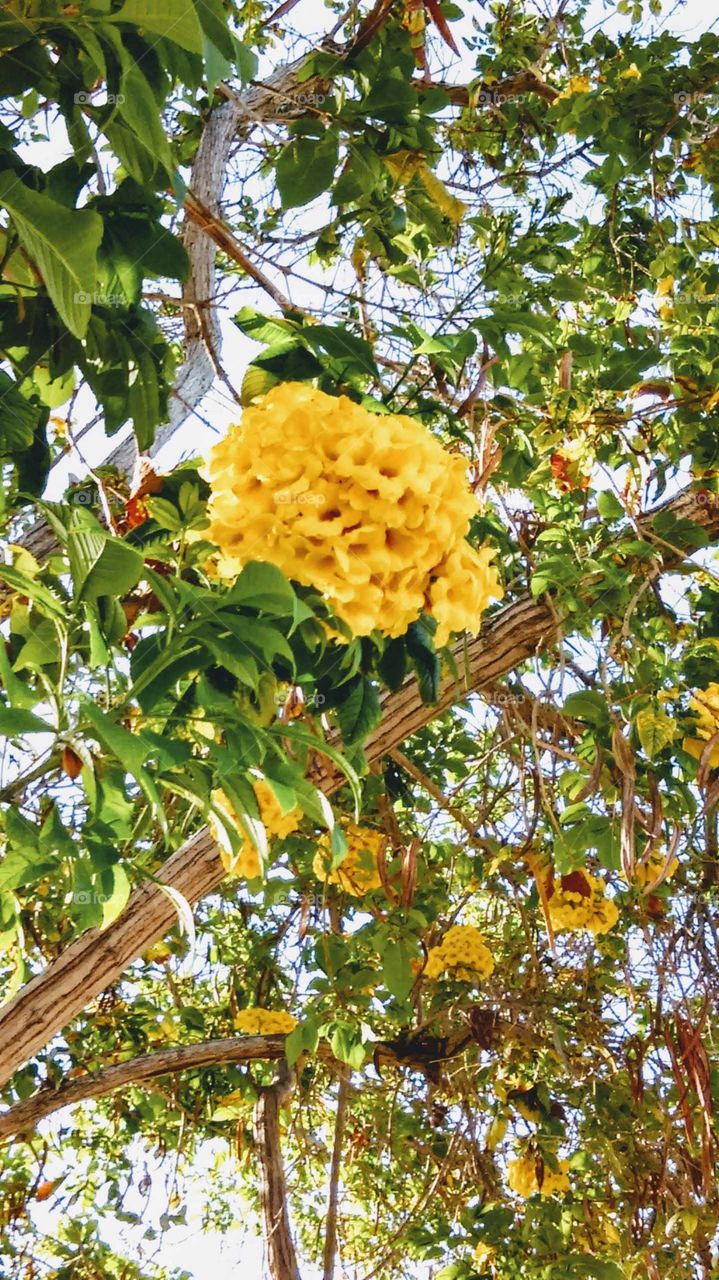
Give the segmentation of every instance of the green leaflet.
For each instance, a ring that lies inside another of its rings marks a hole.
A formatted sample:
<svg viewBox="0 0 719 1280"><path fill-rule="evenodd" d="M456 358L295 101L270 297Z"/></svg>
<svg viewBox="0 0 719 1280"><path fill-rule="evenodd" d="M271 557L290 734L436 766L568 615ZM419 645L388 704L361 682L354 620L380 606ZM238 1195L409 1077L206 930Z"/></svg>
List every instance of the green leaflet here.
<svg viewBox="0 0 719 1280"><path fill-rule="evenodd" d="M28 187L11 172L0 172L0 202L10 213L21 243L36 264L51 298L68 329L77 337L83 337L89 324L93 292L95 288L97 251L103 234L103 220L94 212L87 210L71 210Z"/></svg>

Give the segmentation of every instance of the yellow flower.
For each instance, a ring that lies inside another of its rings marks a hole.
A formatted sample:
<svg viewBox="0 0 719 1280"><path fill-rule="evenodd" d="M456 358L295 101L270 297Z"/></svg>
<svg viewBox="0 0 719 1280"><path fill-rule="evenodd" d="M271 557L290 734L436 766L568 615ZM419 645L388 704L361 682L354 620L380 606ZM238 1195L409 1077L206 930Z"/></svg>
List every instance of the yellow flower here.
<svg viewBox="0 0 719 1280"><path fill-rule="evenodd" d="M674 285L674 279L671 275L660 279L657 281L655 293L657 297L664 297L672 293Z"/></svg>
<svg viewBox="0 0 719 1280"><path fill-rule="evenodd" d="M228 846L219 822L211 813L208 822L213 837L219 845L222 863L227 871L250 880L261 875L261 866L258 851L251 839L247 836L240 820L224 792L220 790L212 790L212 801L227 818L231 827L242 836L243 842L239 854L234 854ZM283 838L295 831L301 820L301 811L298 807L284 813L270 786L265 779L253 780L253 788L260 813L268 838Z"/></svg>
<svg viewBox="0 0 719 1280"><path fill-rule="evenodd" d="M234 426L212 450L204 470L211 487L209 537L237 568L251 560L270 561L297 582L316 588L355 635L366 635L376 628L392 638L402 635L423 610L437 603L442 638L470 624L476 632L488 601L503 594L487 548L474 552L464 540L477 503L469 488L463 458L448 453L420 424L408 417L375 414L343 396L333 397L298 382L278 385L244 411L242 426Z"/></svg>
<svg viewBox="0 0 719 1280"><path fill-rule="evenodd" d="M450 928L439 945L430 949L424 971L426 977L436 979L445 974L462 981L476 983L477 979L486 979L491 975L495 967L495 962L482 934L478 929L470 925L455 925Z"/></svg>
<svg viewBox="0 0 719 1280"><path fill-rule="evenodd" d="M697 714L696 732L698 737L688 737L683 740L683 749L699 760L708 742L719 729L719 683L710 683L706 689L698 691L690 700L690 709ZM709 765L713 769L719 765L719 740L711 750Z"/></svg>
<svg viewBox="0 0 719 1280"><path fill-rule="evenodd" d="M260 1007L251 1007L238 1012L234 1019L235 1030L248 1035L259 1035L288 1034L295 1029L298 1024L297 1019L292 1015L284 1011L267 1010Z"/></svg>
<svg viewBox="0 0 719 1280"><path fill-rule="evenodd" d="M664 868L665 858L661 855L651 857L647 862L641 861L636 865L635 872L636 883L643 888L653 884ZM667 870L662 879L662 883L672 878L679 866L678 859L672 857Z"/></svg>
<svg viewBox="0 0 719 1280"><path fill-rule="evenodd" d="M477 551L464 540L439 565L429 588L429 611L436 619L438 624L435 641L438 648L448 643L451 631L468 631L476 634L479 628L479 621L489 599L500 597L496 570L490 562L494 552L486 546Z"/></svg>
<svg viewBox="0 0 719 1280"><path fill-rule="evenodd" d="M485 1266L491 1264L496 1254L496 1249L492 1246L484 1242L479 1242L476 1246L473 1254L474 1260L480 1269Z"/></svg>
<svg viewBox="0 0 719 1280"><path fill-rule="evenodd" d="M588 76L583 75L572 76L564 88L558 95L558 99L562 99L569 98L577 94L591 92L591 82Z"/></svg>
<svg viewBox="0 0 719 1280"><path fill-rule="evenodd" d="M641 72L633 61L628 68L620 72L619 78L627 80L632 79L636 80L641 78Z"/></svg>
<svg viewBox="0 0 719 1280"><path fill-rule="evenodd" d="M382 886L382 880L378 867L378 860L387 842L383 833L375 829L361 826L346 818L342 825L349 848L342 862L333 868L329 835L321 837L313 862L313 870L318 879L329 884L337 884L349 895L359 897Z"/></svg>
<svg viewBox="0 0 719 1280"><path fill-rule="evenodd" d="M608 932L616 923L619 913L616 903L606 896L604 883L584 870L577 870L557 880L552 877L547 893L550 921L555 931L588 931L596 935Z"/></svg>
<svg viewBox="0 0 719 1280"><path fill-rule="evenodd" d="M530 1156L521 1156L507 1165L508 1184L511 1190L524 1198L528 1198L537 1193L545 1197L563 1193L569 1190L568 1162L564 1160L559 1161L557 1170Z"/></svg>

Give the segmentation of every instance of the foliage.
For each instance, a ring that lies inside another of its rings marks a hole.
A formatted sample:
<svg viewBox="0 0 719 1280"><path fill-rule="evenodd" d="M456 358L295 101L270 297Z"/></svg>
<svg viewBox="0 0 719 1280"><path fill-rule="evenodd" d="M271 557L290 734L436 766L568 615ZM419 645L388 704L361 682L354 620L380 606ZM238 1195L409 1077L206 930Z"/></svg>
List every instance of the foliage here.
<svg viewBox="0 0 719 1280"><path fill-rule="evenodd" d="M155 881L165 859L209 821L232 873L192 913L180 898L177 925L10 1081L4 1103L155 1050L284 1026L297 1085L283 1118L283 1150L294 1229L305 1260L321 1258L339 1079L350 1080L340 1179L340 1256L349 1273L462 1280L681 1280L716 1276L715 1105L719 1065L711 1014L717 996L719 587L711 544L719 526L717 442L719 36L682 39L642 3L607 5L604 24L579 1L548 20L541 4L397 5L359 6L310 46L266 3L10 0L0 15L0 209L0 438L9 547L1 578L0 727L4 734L0 938L6 998L78 938L123 916L133 887ZM237 259L222 253L219 278L254 353L235 396L246 405L279 384L299 382L385 415L406 415L464 464L479 505L467 536L473 547L493 546L506 597L487 614L500 648L522 641L510 632L513 605L542 601L558 639L460 708L436 705L443 679L462 693L470 644L437 649L434 622L424 613L403 634L354 636L314 584L257 559L225 578L208 531L208 484L196 458L129 491L124 476L102 469L57 502L42 498L50 468L70 455L78 389L95 404L110 437L129 421L143 450L166 417L181 346L170 295L190 269L177 225L204 122L231 95L246 91L268 49L274 62L303 54L287 97L244 125L226 212L238 243L293 294L273 310ZM182 1225L200 1197L204 1229L224 1231L259 1199L251 1109L275 1070L268 1057L251 1063L221 1062L137 1084L79 1107L3 1148L0 1276L171 1280L147 1252L130 1262L107 1244L107 1223L148 1226L125 1202L142 1162L153 1161L164 1204L155 1237ZM369 767L366 746L397 690L420 706L408 742ZM38 516L49 524L59 549L37 559L19 540ZM30 161L64 130L68 155L48 168ZM58 1230L46 1233L36 1204L51 1202Z"/></svg>

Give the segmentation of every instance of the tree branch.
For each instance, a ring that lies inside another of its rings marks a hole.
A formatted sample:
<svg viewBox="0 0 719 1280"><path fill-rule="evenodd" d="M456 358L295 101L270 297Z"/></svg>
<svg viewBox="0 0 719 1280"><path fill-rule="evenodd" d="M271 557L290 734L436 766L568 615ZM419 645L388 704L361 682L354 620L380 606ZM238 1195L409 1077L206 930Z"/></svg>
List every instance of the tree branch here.
<svg viewBox="0 0 719 1280"><path fill-rule="evenodd" d="M293 1088L293 1077L282 1058L274 1084L262 1089L255 1107L254 1120L255 1148L259 1165L261 1202L268 1269L271 1280L300 1280L295 1250L291 1232L282 1154L279 1118L280 1107L289 1097Z"/></svg>
<svg viewBox="0 0 719 1280"><path fill-rule="evenodd" d="M344 1136L350 1085L348 1072L345 1067L340 1074L339 1081L333 1147L330 1168L327 1211L323 1257L323 1280L333 1280L337 1253L337 1233L339 1184Z"/></svg>

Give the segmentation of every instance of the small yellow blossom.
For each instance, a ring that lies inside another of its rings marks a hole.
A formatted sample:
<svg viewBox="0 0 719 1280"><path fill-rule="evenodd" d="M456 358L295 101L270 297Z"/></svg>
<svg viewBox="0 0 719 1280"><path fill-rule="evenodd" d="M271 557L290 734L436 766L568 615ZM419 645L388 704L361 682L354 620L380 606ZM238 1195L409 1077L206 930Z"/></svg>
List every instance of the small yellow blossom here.
<svg viewBox="0 0 719 1280"><path fill-rule="evenodd" d="M261 1007L252 1007L240 1011L235 1015L234 1022L235 1029L243 1034L250 1035L261 1035L288 1034L295 1029L298 1024L297 1019L289 1013L284 1011L267 1010Z"/></svg>
<svg viewBox="0 0 719 1280"><path fill-rule="evenodd" d="M558 99L565 99L578 94L591 92L591 82L588 76L584 75L577 75L571 77L564 89L558 94Z"/></svg>
<svg viewBox="0 0 719 1280"><path fill-rule="evenodd" d="M233 854L227 846L218 820L211 813L208 824L211 832L219 846L222 863L227 871L250 880L262 875L258 851L251 839L247 836L240 820L224 792L218 789L212 792L213 803L229 821L230 825L243 837L243 844L238 854ZM258 779L252 782L262 822L269 838L283 838L295 831L301 820L301 811L298 807L284 813L270 786L265 779Z"/></svg>
<svg viewBox="0 0 719 1280"><path fill-rule="evenodd" d="M698 737L688 737L683 740L683 749L699 760L708 742L719 730L719 683L710 683L706 689L698 691L690 700L690 708L697 716L696 732ZM719 740L710 751L709 767L714 768L719 765Z"/></svg>
<svg viewBox="0 0 719 1280"><path fill-rule="evenodd" d="M482 934L478 929L470 925L455 925L450 928L439 945L430 949L424 971L426 977L436 979L445 974L462 981L475 983L478 979L486 979L491 975L495 967L495 962Z"/></svg>
<svg viewBox="0 0 719 1280"><path fill-rule="evenodd" d="M558 879L552 878L547 891L550 921L555 931L588 931L596 935L606 933L615 925L619 914L616 903L606 896L604 883L583 870L578 870Z"/></svg>
<svg viewBox="0 0 719 1280"><path fill-rule="evenodd" d="M349 895L359 897L382 886L382 880L378 866L378 861L387 843L386 836L376 829L361 826L350 820L343 820L343 830L348 846L347 854L338 866L333 867L329 836L323 836L318 843L318 849L313 861L314 874L324 883L337 884Z"/></svg>

